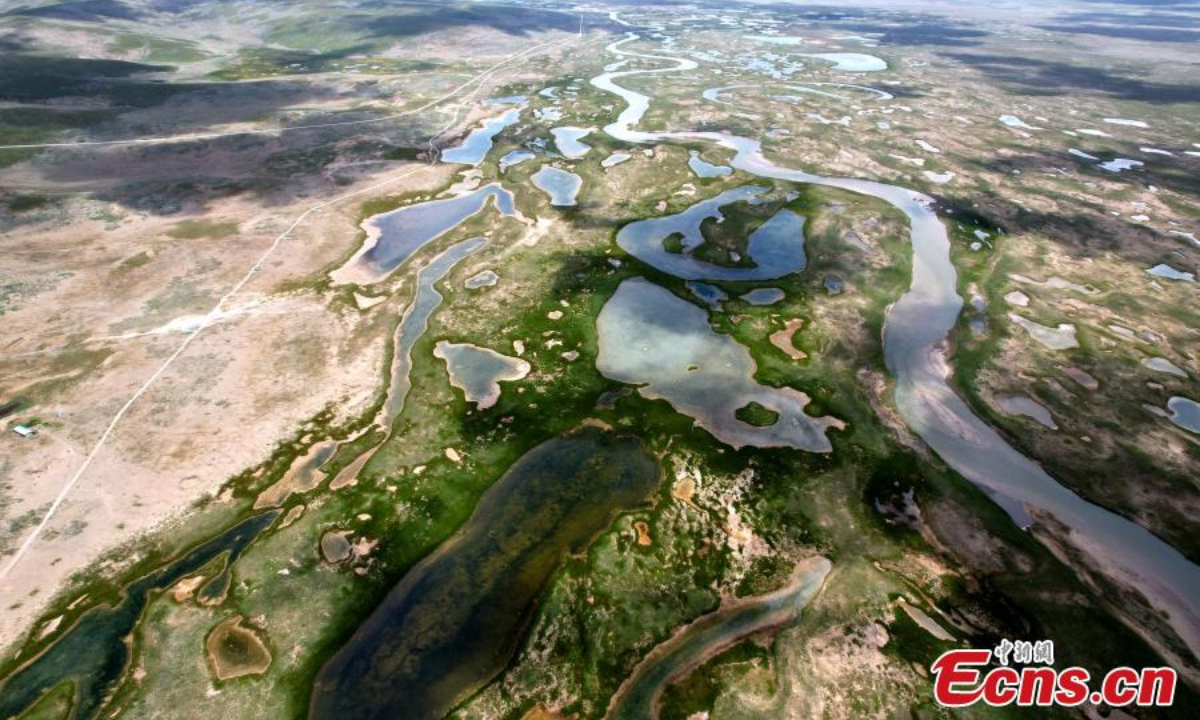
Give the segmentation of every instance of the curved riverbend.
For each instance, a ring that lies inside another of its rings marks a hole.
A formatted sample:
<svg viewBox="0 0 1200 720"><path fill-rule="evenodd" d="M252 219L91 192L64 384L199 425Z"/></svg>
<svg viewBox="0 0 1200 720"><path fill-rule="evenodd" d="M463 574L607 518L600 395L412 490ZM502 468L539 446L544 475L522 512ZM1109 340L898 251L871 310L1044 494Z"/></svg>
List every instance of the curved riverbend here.
<svg viewBox="0 0 1200 720"><path fill-rule="evenodd" d="M611 700L604 720L657 720L662 694L668 686L681 680L699 666L755 633L795 624L802 610L820 590L831 569L831 562L820 556L798 563L786 586L767 594L730 601L714 612L701 617L652 650L638 665Z"/></svg>
<svg viewBox="0 0 1200 720"><path fill-rule="evenodd" d="M894 402L907 423L950 466L990 494L1022 527L1030 524L1026 506L1048 512L1071 531L1073 542L1094 557L1099 566L1142 592L1154 606L1168 613L1170 625L1195 654L1200 655L1200 569L1174 548L1135 523L1088 502L1060 484L1035 463L1015 450L992 428L978 418L948 384L950 369L944 344L962 308L962 298L956 293L957 273L951 261L949 236L933 208L933 199L921 193L875 181L825 177L778 166L764 157L759 140L715 132L647 132L634 129L649 108L650 97L617 85L616 80L627 76L686 71L698 66L690 59L625 51L620 46L640 37L632 32L607 47L615 55L669 62L668 67L605 73L590 80L593 86L620 96L628 105L604 131L618 140L638 144L703 140L734 150L733 167L756 176L838 188L878 198L903 212L909 220L913 254L911 287L889 310L884 335L886 363L895 380Z"/></svg>

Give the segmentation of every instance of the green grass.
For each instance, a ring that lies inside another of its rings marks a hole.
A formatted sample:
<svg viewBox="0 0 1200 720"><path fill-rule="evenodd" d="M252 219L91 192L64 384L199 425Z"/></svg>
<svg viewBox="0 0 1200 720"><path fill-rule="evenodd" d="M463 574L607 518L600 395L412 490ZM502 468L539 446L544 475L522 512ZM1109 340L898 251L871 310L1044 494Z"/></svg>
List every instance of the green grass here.
<svg viewBox="0 0 1200 720"><path fill-rule="evenodd" d="M187 219L176 224L166 233L170 237L180 239L222 239L236 233L239 225L235 222L222 222L204 219L193 220Z"/></svg>
<svg viewBox="0 0 1200 720"><path fill-rule="evenodd" d="M147 61L154 63L184 64L202 61L209 58L209 54L197 47L194 43L144 35L122 34L109 44L108 51L115 53L142 53Z"/></svg>
<svg viewBox="0 0 1200 720"><path fill-rule="evenodd" d="M778 413L756 402L751 402L735 411L736 418L756 427L768 427L775 424L779 417Z"/></svg>

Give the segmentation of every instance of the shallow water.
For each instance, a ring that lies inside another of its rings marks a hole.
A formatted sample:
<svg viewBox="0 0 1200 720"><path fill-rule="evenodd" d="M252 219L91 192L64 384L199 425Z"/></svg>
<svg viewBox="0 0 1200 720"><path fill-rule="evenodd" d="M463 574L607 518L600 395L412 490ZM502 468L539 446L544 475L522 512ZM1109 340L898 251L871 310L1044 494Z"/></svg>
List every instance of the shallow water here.
<svg viewBox="0 0 1200 720"><path fill-rule="evenodd" d="M511 167L536 157L534 152L527 150L514 150L501 157L498 170L502 173Z"/></svg>
<svg viewBox="0 0 1200 720"><path fill-rule="evenodd" d="M1173 396L1168 401L1167 406L1171 414L1169 418L1172 423L1193 433L1200 434L1200 404L1189 398L1181 396Z"/></svg>
<svg viewBox="0 0 1200 720"><path fill-rule="evenodd" d="M794 624L800 617L802 610L819 591L832 566L826 558L816 558L801 566L783 588L770 593L737 601L699 619L657 647L641 662L612 699L604 720L651 720L658 717L658 708L664 689L680 680L698 664L757 632Z"/></svg>
<svg viewBox="0 0 1200 720"><path fill-rule="evenodd" d="M502 215L509 216L514 215L513 195L498 184L493 183L466 194L443 200L435 200L407 206L370 218L366 224L375 227L379 234L376 244L362 256L360 262L365 263L378 275L385 275L397 268L423 247L453 229L486 207L490 199Z"/></svg>
<svg viewBox="0 0 1200 720"><path fill-rule="evenodd" d="M614 153L601 161L601 167L608 169L631 159L631 155L624 153Z"/></svg>
<svg viewBox="0 0 1200 720"><path fill-rule="evenodd" d="M876 72L888 69L887 63L882 59L872 55L859 53L812 53L810 54L800 54L804 57L810 57L833 63L833 70L847 72Z"/></svg>
<svg viewBox="0 0 1200 720"><path fill-rule="evenodd" d="M428 328L428 321L434 311L443 302L443 297L434 286L463 259L477 251L487 243L487 238L477 237L453 245L431 261L417 273L417 285L414 298L397 327L394 342L395 351L388 391L381 424L387 430L403 408L411 386L412 348Z"/></svg>
<svg viewBox="0 0 1200 720"><path fill-rule="evenodd" d="M1102 163L1098 166L1103 169L1110 172L1118 173L1128 169L1132 169L1145 165L1142 161L1135 160L1124 158L1116 158L1116 159Z"/></svg>
<svg viewBox="0 0 1200 720"><path fill-rule="evenodd" d="M1056 327L1050 327L1039 324L1015 313L1009 313L1010 320L1025 330L1029 336L1042 345L1052 350L1064 350L1079 347L1076 337L1076 328L1071 324L1060 324Z"/></svg>
<svg viewBox="0 0 1200 720"><path fill-rule="evenodd" d="M1146 367L1153 370L1174 375L1183 378L1188 378L1187 372L1166 358L1156 357L1143 359L1141 364Z"/></svg>
<svg viewBox="0 0 1200 720"><path fill-rule="evenodd" d="M1026 395L999 395L995 397L998 408L1006 415L1027 417L1034 420L1043 426L1050 429L1057 429L1057 426L1048 410L1036 401Z"/></svg>
<svg viewBox="0 0 1200 720"><path fill-rule="evenodd" d="M1195 282L1195 277L1194 273L1179 270L1167 264L1160 264L1145 271L1152 275L1166 279L1178 281L1191 282Z"/></svg>
<svg viewBox="0 0 1200 720"><path fill-rule="evenodd" d="M597 322L599 352L596 367L607 378L639 386L639 393L648 399L664 399L679 412L693 418L698 425L729 446L787 447L814 452L829 452L832 448L825 429L842 425L836 418L814 418L803 412L810 399L798 390L761 385L754 380L756 365L748 349L729 336L715 332L709 325L707 312L641 277L624 280L600 312ZM754 401L780 415L775 424L758 428L737 418L736 411Z"/></svg>
<svg viewBox="0 0 1200 720"><path fill-rule="evenodd" d="M706 304L710 308L719 310L723 302L729 298L728 294L719 287L698 281L689 281L685 283L686 288L695 296Z"/></svg>
<svg viewBox="0 0 1200 720"><path fill-rule="evenodd" d="M493 350L469 344L459 344L442 341L435 346L434 357L445 361L451 385L462 390L467 401L475 403L480 410L492 407L498 400L502 392L500 382L520 380L527 376L531 368L528 361L503 355Z"/></svg>
<svg viewBox="0 0 1200 720"><path fill-rule="evenodd" d="M88 720L98 716L109 693L117 687L127 668L131 652L129 637L137 643L137 635L131 635L153 593L168 588L185 576L193 574L221 555L226 554L225 566L229 569L245 550L278 516L278 511L269 511L245 520L175 560L128 585L116 606L101 606L86 612L35 660L4 680L0 687L0 718L15 717L46 692L67 680L74 681L76 700L72 720Z"/></svg>
<svg viewBox="0 0 1200 720"><path fill-rule="evenodd" d="M1017 116L1008 114L999 116L1000 122L1008 127L1012 127L1031 130L1039 130L1042 128L1035 127L1025 122Z"/></svg>
<svg viewBox="0 0 1200 720"><path fill-rule="evenodd" d="M576 159L583 157L591 150L591 146L579 141L592 131L588 128L582 128L565 126L551 129L558 151L567 158Z"/></svg>
<svg viewBox="0 0 1200 720"><path fill-rule="evenodd" d="M467 137L460 145L453 148L444 149L440 154L441 162L478 165L492 148L495 138L502 130L515 124L520 118L520 109L515 108L507 111L499 117L486 120L477 128L471 131Z"/></svg>
<svg viewBox="0 0 1200 720"><path fill-rule="evenodd" d="M1113 573L1139 589L1156 607L1169 613L1171 624L1194 652L1200 652L1200 614L1193 601L1200 596L1200 569L1175 549L1140 526L1082 499L1004 441L997 431L979 419L946 382L951 373L942 343L959 318L963 300L957 293L957 272L951 261L948 233L933 208L933 198L903 188L860 179L826 177L777 166L764 157L755 139L710 132L651 133L633 129L648 109L651 98L616 84L621 76L684 72L697 67L692 60L626 51L620 46L639 37L630 33L607 47L610 53L661 60L671 65L644 71L608 72L592 79L591 85L622 97L627 106L604 131L617 139L632 144L708 140L734 150L733 167L764 177L836 187L876 197L899 209L908 217L913 255L912 279L908 291L891 307L884 330L885 364L896 379L894 395L898 410L908 425L951 467L982 488L1022 526L1030 524L1026 504L1047 511L1072 531L1075 541Z"/></svg>
<svg viewBox="0 0 1200 720"><path fill-rule="evenodd" d="M698 177L705 178L719 177L731 175L733 171L729 166L711 164L703 160L698 151L693 150L689 152L688 166Z"/></svg>
<svg viewBox="0 0 1200 720"><path fill-rule="evenodd" d="M746 293L740 296L740 299L752 305L761 306L767 306L775 304L783 300L786 296L785 292L779 288L757 288Z"/></svg>
<svg viewBox="0 0 1200 720"><path fill-rule="evenodd" d="M478 289L484 287L494 286L499 281L499 275L491 270L485 270L467 279L464 284L467 289Z"/></svg>
<svg viewBox="0 0 1200 720"><path fill-rule="evenodd" d="M530 178L537 187L548 195L552 206L563 207L574 206L578 203L576 199L582 185L582 178L574 173L550 166L544 166Z"/></svg>
<svg viewBox="0 0 1200 720"><path fill-rule="evenodd" d="M643 505L655 489L660 474L654 460L637 440L588 429L552 440L530 450L486 491L463 528L405 574L398 584L317 676L309 717L313 720L437 720L504 669L514 652L543 590L567 554L583 551L597 534L610 526L617 513Z"/></svg>
<svg viewBox="0 0 1200 720"><path fill-rule="evenodd" d="M616 239L619 246L643 262L671 275L687 280L744 281L772 280L802 270L806 267L805 240L803 232L804 218L787 209L781 209L752 233L747 240L747 253L755 267L725 267L699 260L690 253L704 243L701 227L705 220L722 218L721 207L738 202L755 202L768 188L756 186L743 186L728 190L715 197L696 203L680 213L633 222L621 228ZM663 242L674 234L683 235L683 253L668 252Z"/></svg>

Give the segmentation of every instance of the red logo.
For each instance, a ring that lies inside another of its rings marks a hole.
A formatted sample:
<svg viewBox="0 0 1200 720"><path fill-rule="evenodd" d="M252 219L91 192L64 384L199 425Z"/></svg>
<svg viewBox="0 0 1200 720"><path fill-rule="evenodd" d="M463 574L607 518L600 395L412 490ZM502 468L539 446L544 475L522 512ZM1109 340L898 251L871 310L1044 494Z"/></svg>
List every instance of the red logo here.
<svg viewBox="0 0 1200 720"><path fill-rule="evenodd" d="M1128 667L1119 667L1108 672L1094 689L1090 686L1091 674L1082 667L1070 667L1060 670L1053 667L1053 646L1050 641L1029 642L1004 640L996 649L959 649L946 652L932 664L935 700L944 707L967 707L981 701L990 706L1077 706L1087 702L1115 707L1137 706L1170 706L1173 702L1178 673L1169 667L1135 669ZM1009 667L1008 662L1010 653L1016 663L1046 663L1042 666ZM990 666L994 656L999 664Z"/></svg>

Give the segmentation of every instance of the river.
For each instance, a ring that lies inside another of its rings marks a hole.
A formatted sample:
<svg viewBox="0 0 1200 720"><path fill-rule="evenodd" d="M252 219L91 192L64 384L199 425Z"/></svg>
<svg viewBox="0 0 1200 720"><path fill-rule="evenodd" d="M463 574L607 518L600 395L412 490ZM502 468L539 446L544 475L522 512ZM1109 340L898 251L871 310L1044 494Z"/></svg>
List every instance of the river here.
<svg viewBox="0 0 1200 720"><path fill-rule="evenodd" d="M647 132L634 129L650 107L650 97L616 84L619 78L688 71L698 67L691 59L626 51L620 46L641 38L633 32L608 46L609 52L624 58L640 58L671 63L665 67L606 72L591 79L591 85L624 99L626 107L604 131L615 139L636 144L703 140L734 151L733 167L759 177L833 187L878 198L904 213L909 220L913 271L909 290L890 308L884 330L885 363L895 379L894 402L905 421L948 465L983 489L1024 528L1031 524L1027 506L1048 512L1072 532L1072 541L1096 560L1096 564L1141 592L1153 605L1169 614L1169 623L1195 654L1200 655L1200 616L1194 601L1200 597L1200 569L1174 548L1135 523L1084 500L1006 443L997 431L978 418L947 382L952 372L944 345L964 303L957 292L957 272L950 258L950 240L931 197L909 189L868 180L822 176L776 165L765 157L757 139L716 132Z"/></svg>

